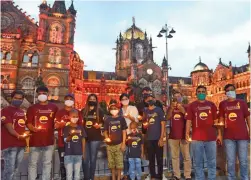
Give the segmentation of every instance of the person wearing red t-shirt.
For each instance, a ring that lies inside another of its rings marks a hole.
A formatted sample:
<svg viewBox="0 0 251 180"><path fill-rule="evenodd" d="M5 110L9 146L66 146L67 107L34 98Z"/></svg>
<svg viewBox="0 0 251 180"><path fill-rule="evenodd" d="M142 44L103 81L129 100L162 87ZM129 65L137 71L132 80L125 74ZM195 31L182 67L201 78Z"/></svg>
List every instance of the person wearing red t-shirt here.
<svg viewBox="0 0 251 180"><path fill-rule="evenodd" d="M65 180L66 178L66 172L64 164L64 156L65 152L64 145L63 131L64 127L69 125L70 123L70 119L69 115L70 111L74 108L74 95L69 93L70 94L65 95L64 99L65 101L65 107L61 109L56 113L55 118L55 127L58 131L58 152L59 156L60 164L61 180ZM77 124L79 125L83 125L83 121L80 111L79 114L79 119Z"/></svg>
<svg viewBox="0 0 251 180"><path fill-rule="evenodd" d="M20 164L23 159L24 152L26 144L26 143L25 139L31 135L26 133L25 132L25 128L26 120L24 110L20 109L20 105L22 104L24 97L24 93L21 91L14 91L11 95L12 98L11 105L6 107L1 110L1 149L4 161L3 179L6 180L10 180L15 179L18 172L18 169Z"/></svg>
<svg viewBox="0 0 251 180"><path fill-rule="evenodd" d="M180 151L181 151L184 161L184 175L186 179L186 180L190 180L191 178L191 160L190 155L189 144L190 143L185 140L185 127L186 123L185 116L186 110L184 106L182 104L182 99L183 101L182 94L179 92L174 92L173 96L173 100L170 107L169 107L167 115L167 119L170 120L171 128L168 142L171 150L172 162L173 171L175 180L176 179L180 179L181 178L180 167Z"/></svg>
<svg viewBox="0 0 251 180"><path fill-rule="evenodd" d="M193 158L195 166L195 180L205 180L203 165L204 153L206 154L208 174L208 180L216 180L216 140L220 145L222 142L222 138L220 129L216 129L214 125L217 121L217 109L214 103L205 99L207 90L205 86L200 85L196 89L197 100L189 104L187 112L186 133L186 140L191 141L189 133L192 125L192 143L191 143ZM218 135L216 134L218 130Z"/></svg>
<svg viewBox="0 0 251 180"><path fill-rule="evenodd" d="M228 180L236 179L235 173L235 169L236 155L237 154L239 160L240 168L240 175L242 180L249 180L248 173L248 145L250 138L250 113L248 109L247 103L242 100L236 98L235 86L232 84L227 84L224 89L228 99L221 102L219 106L220 116L220 123L224 125L224 135L223 135L225 150L226 152L227 162Z"/></svg>
<svg viewBox="0 0 251 180"><path fill-rule="evenodd" d="M30 140L30 152L28 166L28 180L35 180L37 176L37 166L40 154L42 157L42 180L47 180L51 179L52 156L54 148L53 143L54 145L54 123L55 115L58 110L56 105L48 102L48 88L44 86L39 86L36 91L38 95L38 99L39 103L33 105L28 108L27 113L27 126L32 133Z"/></svg>

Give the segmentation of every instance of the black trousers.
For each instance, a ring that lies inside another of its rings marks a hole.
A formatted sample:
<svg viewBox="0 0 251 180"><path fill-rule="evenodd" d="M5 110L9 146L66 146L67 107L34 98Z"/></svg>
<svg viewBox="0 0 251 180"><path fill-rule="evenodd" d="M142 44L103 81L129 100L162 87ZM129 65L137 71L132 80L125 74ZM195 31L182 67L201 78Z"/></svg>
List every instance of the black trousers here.
<svg viewBox="0 0 251 180"><path fill-rule="evenodd" d="M147 144L148 157L149 161L149 167L151 178L162 179L163 173L163 147L159 147L158 144L158 140L148 140L146 144ZM156 174L155 165L155 158L157 161L157 172Z"/></svg>
<svg viewBox="0 0 251 180"><path fill-rule="evenodd" d="M59 147L58 149L58 153L60 162L60 166L61 180L66 180L66 170L64 164L64 150L65 152L64 147Z"/></svg>

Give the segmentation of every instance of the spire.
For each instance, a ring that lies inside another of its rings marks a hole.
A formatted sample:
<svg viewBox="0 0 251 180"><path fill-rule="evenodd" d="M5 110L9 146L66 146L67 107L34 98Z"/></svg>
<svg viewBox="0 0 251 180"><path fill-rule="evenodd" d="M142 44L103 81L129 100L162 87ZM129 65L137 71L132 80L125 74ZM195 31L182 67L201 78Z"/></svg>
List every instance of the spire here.
<svg viewBox="0 0 251 180"><path fill-rule="evenodd" d="M119 40L117 36L117 38L116 43L119 44Z"/></svg>
<svg viewBox="0 0 251 180"><path fill-rule="evenodd" d="M52 8L52 12L55 13L65 14L66 13L65 0L55 0Z"/></svg>
<svg viewBox="0 0 251 180"><path fill-rule="evenodd" d="M162 62L162 67L165 68L163 67L167 67L167 61L165 57L165 55Z"/></svg>
<svg viewBox="0 0 251 180"><path fill-rule="evenodd" d="M201 63L201 56L199 56L199 63Z"/></svg>
<svg viewBox="0 0 251 180"><path fill-rule="evenodd" d="M71 14L75 16L77 12L74 7L73 2L73 0L71 2L71 4L68 10Z"/></svg>
<svg viewBox="0 0 251 180"><path fill-rule="evenodd" d="M41 11L41 9L46 10L48 8L47 1L45 0L43 0L39 7L40 9Z"/></svg>
<svg viewBox="0 0 251 180"><path fill-rule="evenodd" d="M119 40L122 41L123 39L121 32L120 32L119 36Z"/></svg>
<svg viewBox="0 0 251 180"><path fill-rule="evenodd" d="M250 41L249 43L249 47L248 45L247 53L251 54L250 53Z"/></svg>
<svg viewBox="0 0 251 180"><path fill-rule="evenodd" d="M219 58L219 64L222 64L221 58Z"/></svg>
<svg viewBox="0 0 251 180"><path fill-rule="evenodd" d="M147 37L147 33L145 29L145 39Z"/></svg>
<svg viewBox="0 0 251 180"><path fill-rule="evenodd" d="M133 26L135 26L135 17L133 16L132 18Z"/></svg>

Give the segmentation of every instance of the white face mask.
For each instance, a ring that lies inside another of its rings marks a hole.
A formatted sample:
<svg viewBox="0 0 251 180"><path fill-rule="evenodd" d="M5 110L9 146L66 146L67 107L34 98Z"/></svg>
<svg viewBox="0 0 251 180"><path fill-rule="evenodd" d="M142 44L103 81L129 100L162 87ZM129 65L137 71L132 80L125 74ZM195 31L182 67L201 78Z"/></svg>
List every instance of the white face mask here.
<svg viewBox="0 0 251 180"><path fill-rule="evenodd" d="M111 110L110 113L114 116L116 116L119 112L119 110Z"/></svg>
<svg viewBox="0 0 251 180"><path fill-rule="evenodd" d="M74 105L74 101L70 100L66 100L65 103L66 106L70 107Z"/></svg>
<svg viewBox="0 0 251 180"><path fill-rule="evenodd" d="M39 94L41 95L38 95L38 99L40 102L44 102L47 101L47 97L48 99L47 95L43 94Z"/></svg>
<svg viewBox="0 0 251 180"><path fill-rule="evenodd" d="M129 100L123 100L121 101L122 105L124 105L125 106L129 104Z"/></svg>
<svg viewBox="0 0 251 180"><path fill-rule="evenodd" d="M234 91L228 91L227 93L226 91L226 95L228 98L235 99L236 97L236 92Z"/></svg>
<svg viewBox="0 0 251 180"><path fill-rule="evenodd" d="M79 118L71 118L71 122L75 124L77 123Z"/></svg>

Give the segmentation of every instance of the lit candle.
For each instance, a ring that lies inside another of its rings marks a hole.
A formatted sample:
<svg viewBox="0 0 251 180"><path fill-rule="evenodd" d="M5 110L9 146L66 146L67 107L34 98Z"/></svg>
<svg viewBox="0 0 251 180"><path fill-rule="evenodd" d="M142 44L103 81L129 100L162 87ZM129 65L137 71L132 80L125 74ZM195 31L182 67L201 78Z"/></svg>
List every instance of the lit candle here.
<svg viewBox="0 0 251 180"><path fill-rule="evenodd" d="M39 126L38 125L38 129L41 129L43 127Z"/></svg>
<svg viewBox="0 0 251 180"><path fill-rule="evenodd" d="M65 122L63 121L65 120L61 120L61 123Z"/></svg>
<svg viewBox="0 0 251 180"><path fill-rule="evenodd" d="M141 120L142 118L142 116L138 115L138 119Z"/></svg>
<svg viewBox="0 0 251 180"><path fill-rule="evenodd" d="M147 126L148 124L148 122L146 122L142 124L144 125L142 126Z"/></svg>
<svg viewBox="0 0 251 180"><path fill-rule="evenodd" d="M187 140L190 142L193 140L190 138Z"/></svg>
<svg viewBox="0 0 251 180"><path fill-rule="evenodd" d="M225 124L222 122L220 122L219 125L222 126Z"/></svg>
<svg viewBox="0 0 251 180"><path fill-rule="evenodd" d="M110 138L106 138L105 141L107 142L111 142L111 139Z"/></svg>
<svg viewBox="0 0 251 180"><path fill-rule="evenodd" d="M128 116L127 112L126 114L125 112L124 116Z"/></svg>
<svg viewBox="0 0 251 180"><path fill-rule="evenodd" d="M28 135L25 133L21 136L26 137Z"/></svg>
<svg viewBox="0 0 251 180"><path fill-rule="evenodd" d="M71 133L75 133L75 130L72 130Z"/></svg>
<svg viewBox="0 0 251 180"><path fill-rule="evenodd" d="M95 126L98 126L100 124L96 123L95 122Z"/></svg>

